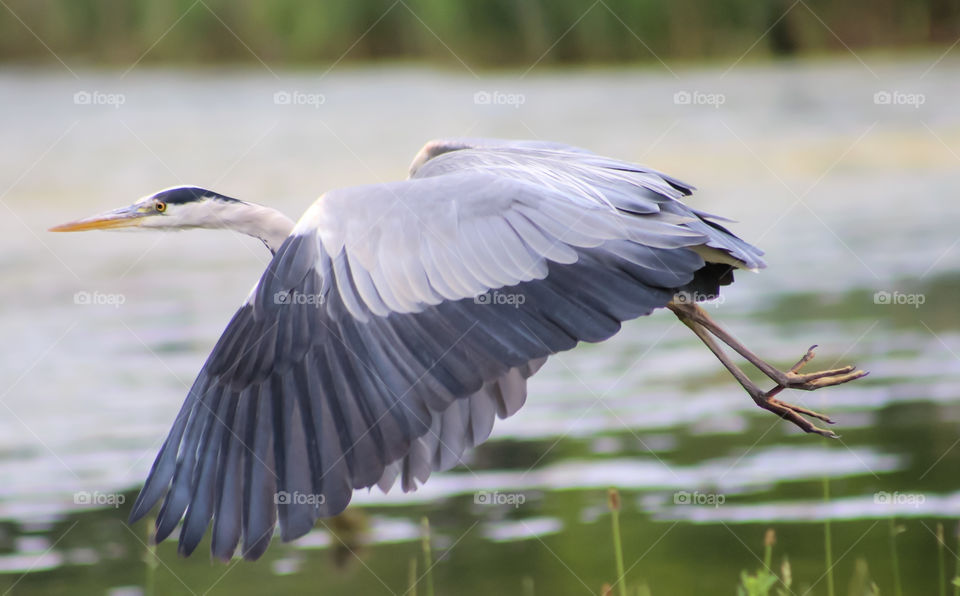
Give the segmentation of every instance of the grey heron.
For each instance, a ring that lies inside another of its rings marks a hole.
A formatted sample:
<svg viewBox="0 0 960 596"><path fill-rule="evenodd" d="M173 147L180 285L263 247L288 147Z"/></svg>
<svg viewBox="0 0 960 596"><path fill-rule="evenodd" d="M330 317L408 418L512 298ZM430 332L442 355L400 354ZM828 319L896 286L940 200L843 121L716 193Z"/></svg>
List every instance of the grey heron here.
<svg viewBox="0 0 960 596"><path fill-rule="evenodd" d="M212 524L212 555L229 560L240 544L242 556L254 560L264 553L278 523L285 542L311 531L317 519L342 512L356 489L378 486L386 492L399 478L404 491L414 489L434 472L456 466L465 450L487 440L496 419L516 414L526 400L526 382L550 355L611 337L627 321L666 307L705 343L757 404L810 433L836 437L807 419L832 422L827 416L777 399L783 388L811 390L855 380L867 374L850 366L806 374L799 370L814 356L812 347L795 366L783 371L759 358L709 317L697 303L733 281L732 270L764 268L761 251L731 233L718 218L682 203L693 187L654 170L555 142L454 139L429 142L416 156L407 180L332 190L322 195L295 223L276 210L185 185L155 193L121 209L58 226L51 230L225 228L259 238L274 255L265 272L226 328L192 386L130 514L134 522L162 502L156 521L156 541L164 540L180 523L179 552L189 556ZM725 344L774 382L766 391L747 377L720 344Z"/></svg>

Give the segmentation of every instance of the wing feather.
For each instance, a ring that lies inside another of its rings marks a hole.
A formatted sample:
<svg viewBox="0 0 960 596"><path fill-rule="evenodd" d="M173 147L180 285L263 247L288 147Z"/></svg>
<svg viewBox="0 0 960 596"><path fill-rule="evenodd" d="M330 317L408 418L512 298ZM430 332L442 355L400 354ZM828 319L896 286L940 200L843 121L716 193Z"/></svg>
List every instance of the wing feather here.
<svg viewBox="0 0 960 596"><path fill-rule="evenodd" d="M378 485L386 490L399 477L404 490L412 490L432 473L461 463L465 451L487 439L496 420L514 414L526 399L526 381L550 355L574 347L579 341L603 341L617 332L623 322L664 306L678 290L696 283L727 283L715 269L705 281L697 276L717 263L706 263L697 251L706 246L750 267L762 266L761 252L677 200L691 191L689 186L650 170L557 145L535 143L501 146L491 142L480 147L441 145L426 152L409 181L330 191L306 212L225 331L191 389L130 515L136 520L162 501L156 524L158 541L168 536L183 519L179 551L190 554L212 523L214 557L229 559L239 545L243 556L254 560L265 552L278 521L284 541L308 533L317 518L342 512L355 489Z"/></svg>
<svg viewBox="0 0 960 596"><path fill-rule="evenodd" d="M217 479L211 553L220 560L230 560L241 538L242 486L242 464L243 458L242 445L236 429L245 429L247 405L244 393L237 397L232 419L225 421L229 426L229 432L223 433L223 444L221 448L224 457L223 464L217 471Z"/></svg>

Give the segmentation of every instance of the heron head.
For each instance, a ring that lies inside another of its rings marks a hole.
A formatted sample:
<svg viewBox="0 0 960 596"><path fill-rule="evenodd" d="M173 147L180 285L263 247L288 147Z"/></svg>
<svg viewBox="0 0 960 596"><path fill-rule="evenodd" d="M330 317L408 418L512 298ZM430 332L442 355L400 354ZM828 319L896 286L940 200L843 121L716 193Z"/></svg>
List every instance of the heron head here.
<svg viewBox="0 0 960 596"><path fill-rule="evenodd" d="M60 232L93 230L144 229L221 228L230 217L230 212L245 203L203 188L192 186L181 186L163 190L143 198L128 206L53 227L49 231Z"/></svg>

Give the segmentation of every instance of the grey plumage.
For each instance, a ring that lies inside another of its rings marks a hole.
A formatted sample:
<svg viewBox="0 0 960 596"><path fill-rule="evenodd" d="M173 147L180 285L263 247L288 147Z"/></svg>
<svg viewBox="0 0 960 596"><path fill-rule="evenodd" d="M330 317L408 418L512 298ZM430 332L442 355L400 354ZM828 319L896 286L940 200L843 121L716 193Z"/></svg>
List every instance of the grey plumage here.
<svg viewBox="0 0 960 596"><path fill-rule="evenodd" d="M162 500L156 537L165 539L181 519L180 552L190 554L212 523L213 555L229 559L239 544L245 558L262 556L278 521L284 541L308 533L317 518L335 514L347 506L353 490L378 485L387 491L399 476L404 491L426 481L432 471L456 466L465 451L487 439L496 420L516 413L526 398L526 382L551 354L573 348L579 341L603 341L618 331L621 323L664 306L678 290L714 291L732 280L728 264L704 261L704 246L745 269L763 267L762 253L723 228L716 219L679 202L693 188L654 171L562 145L483 140L479 142L444 141L424 149L414 162L410 180L329 191L306 212L270 263L255 289L228 325L190 391L130 516L135 521Z"/></svg>

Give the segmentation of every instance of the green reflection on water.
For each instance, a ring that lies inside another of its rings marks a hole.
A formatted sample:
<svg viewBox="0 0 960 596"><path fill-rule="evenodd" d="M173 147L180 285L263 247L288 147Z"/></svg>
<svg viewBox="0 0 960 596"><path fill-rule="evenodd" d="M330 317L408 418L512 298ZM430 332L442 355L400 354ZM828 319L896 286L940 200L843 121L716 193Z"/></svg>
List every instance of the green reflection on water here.
<svg viewBox="0 0 960 596"><path fill-rule="evenodd" d="M228 567L208 560L205 542L189 560L177 557L175 543L162 543L157 550L162 562L156 571L156 593L262 594L268 592L351 594L401 593L406 589L409 560L421 550L414 538L393 543L367 544L363 535L370 519L386 517L417 524L422 514L430 517L438 563L433 572L439 594L519 593L524 577L533 577L537 594L595 592L616 576L604 489L539 491L520 508L477 507L468 493L424 505L352 508L349 517L324 522L337 534L330 547L306 549L276 541L261 562L236 562ZM794 593L825 593L822 522L690 523L658 518L644 503L649 491L623 490L621 524L629 585L646 582L655 594L733 593L741 569L756 570L767 527L777 530L776 567L785 553L791 561ZM874 474L867 472L830 480L833 498L869 495L882 490L934 495L953 491L960 452L947 450L956 437L954 424L943 421L942 412L933 404L894 405L878 410L875 424L845 432L843 443L822 441L838 452L875 445L905 458L907 465L898 470ZM50 571L4 575L0 586L16 585L13 593L34 594L102 593L111 587L144 585L145 525L128 528L123 524L129 506L71 514L44 533L66 563ZM886 594L893 584L885 519L834 520L833 525L835 572L840 594L855 573L858 559L866 559L872 577ZM781 433L779 428L763 437L770 423L764 418L752 418L749 428L739 435L694 435L678 430L676 450L659 454L669 466L743 452L762 435L758 449L780 446L809 447L811 437ZM901 573L907 593L929 593L937 587L935 524L940 521L952 529L952 521L913 517L901 522L907 531L898 537ZM800 502L817 503L821 494L821 479L812 477L758 487L752 492L728 495L722 506ZM546 517L560 521L562 531L509 542L496 542L485 537L489 524ZM473 469L505 469L544 450L542 441L528 445L529 457L512 457L523 442L503 442L481 447ZM611 433L624 448L602 457L648 457L626 433ZM593 458L589 440L569 440L562 443L563 458ZM12 523L2 526L2 554L14 553L17 537L25 534ZM92 564L77 564L78 552L90 548L97 554ZM136 495L133 491L125 496L128 505ZM282 568L293 572L277 576ZM931 469L921 477L917 470Z"/></svg>

